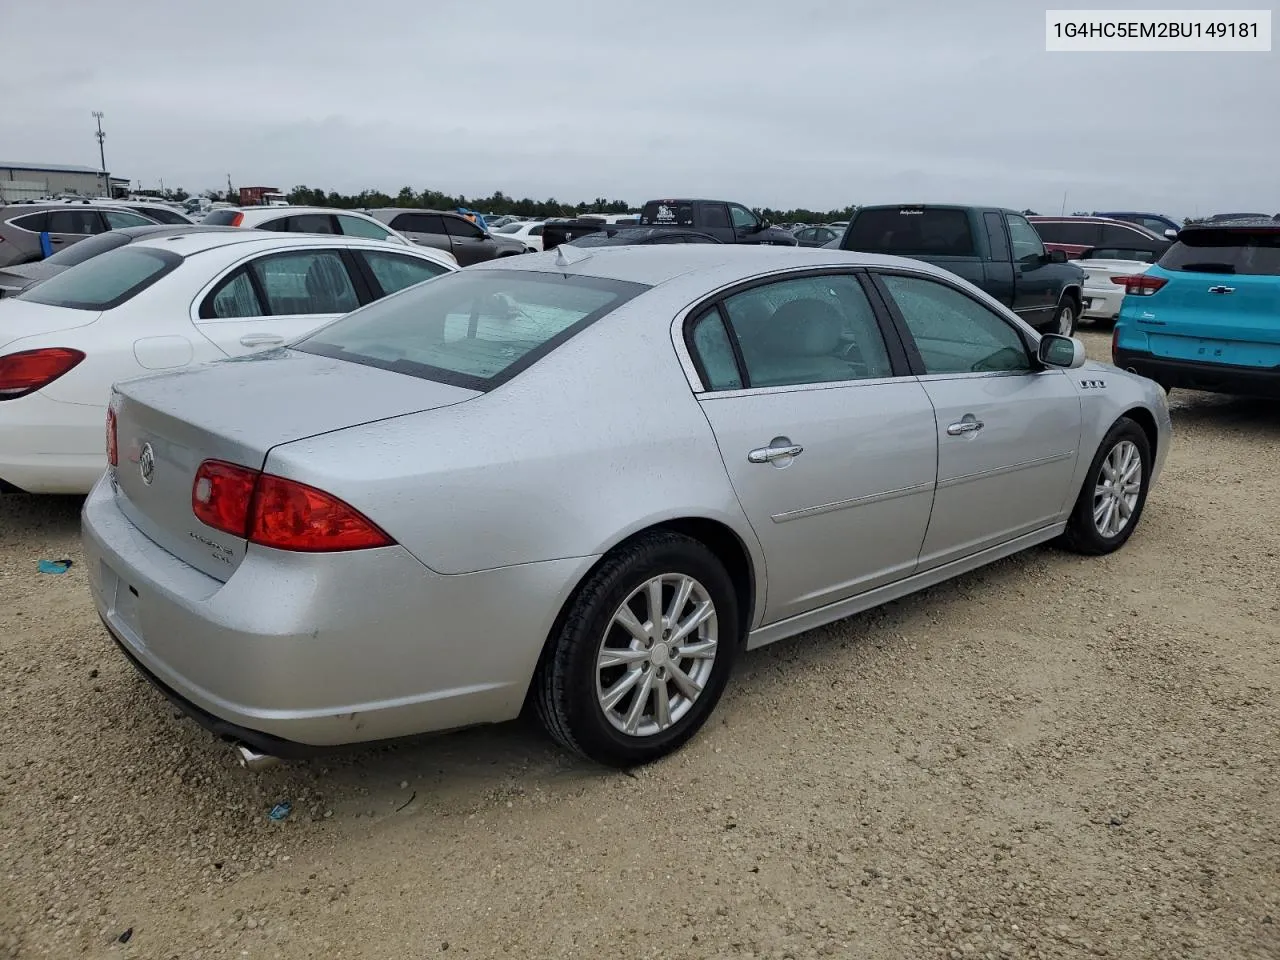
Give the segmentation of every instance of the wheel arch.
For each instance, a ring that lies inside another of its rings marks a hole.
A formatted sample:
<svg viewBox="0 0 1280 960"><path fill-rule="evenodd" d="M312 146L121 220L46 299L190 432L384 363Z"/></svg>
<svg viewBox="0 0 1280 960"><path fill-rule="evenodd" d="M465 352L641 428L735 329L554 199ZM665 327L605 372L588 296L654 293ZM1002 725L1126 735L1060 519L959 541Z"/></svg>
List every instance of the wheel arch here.
<svg viewBox="0 0 1280 960"><path fill-rule="evenodd" d="M1128 409L1115 419L1117 423L1119 419L1127 418L1137 423L1147 437L1153 459L1158 458L1159 430L1155 419L1149 410L1141 406L1135 406Z"/></svg>

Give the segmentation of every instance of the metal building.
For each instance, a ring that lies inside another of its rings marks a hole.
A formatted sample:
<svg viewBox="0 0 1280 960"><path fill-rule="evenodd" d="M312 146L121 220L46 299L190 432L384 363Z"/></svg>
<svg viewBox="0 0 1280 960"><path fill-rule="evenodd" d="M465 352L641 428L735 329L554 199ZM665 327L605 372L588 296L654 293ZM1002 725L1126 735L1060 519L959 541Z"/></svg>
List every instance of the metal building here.
<svg viewBox="0 0 1280 960"><path fill-rule="evenodd" d="M25 163L0 161L0 201L5 202L69 194L87 197L110 197L110 176L103 171L85 166Z"/></svg>

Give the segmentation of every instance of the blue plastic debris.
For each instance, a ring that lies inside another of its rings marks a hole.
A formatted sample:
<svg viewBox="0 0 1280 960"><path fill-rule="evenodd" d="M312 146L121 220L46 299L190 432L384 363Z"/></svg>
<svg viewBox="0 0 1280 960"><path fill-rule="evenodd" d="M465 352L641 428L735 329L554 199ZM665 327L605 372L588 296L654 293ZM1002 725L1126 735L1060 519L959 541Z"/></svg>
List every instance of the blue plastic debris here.
<svg viewBox="0 0 1280 960"><path fill-rule="evenodd" d="M39 573L56 575L65 573L72 565L71 559L64 559L62 560L40 560L38 564Z"/></svg>
<svg viewBox="0 0 1280 960"><path fill-rule="evenodd" d="M274 806L269 814L269 818L274 821L282 821L286 819L291 812L292 806L289 801L282 801Z"/></svg>

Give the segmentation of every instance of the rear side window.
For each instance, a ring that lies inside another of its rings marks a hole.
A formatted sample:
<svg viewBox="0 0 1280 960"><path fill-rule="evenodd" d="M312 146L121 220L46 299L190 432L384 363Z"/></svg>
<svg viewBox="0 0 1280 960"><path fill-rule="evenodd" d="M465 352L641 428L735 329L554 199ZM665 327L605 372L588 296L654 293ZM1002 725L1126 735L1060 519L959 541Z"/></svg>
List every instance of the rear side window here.
<svg viewBox="0 0 1280 960"><path fill-rule="evenodd" d="M178 212L170 210L166 208L152 207L140 208L142 213L160 223L181 225L191 223L188 219Z"/></svg>
<svg viewBox="0 0 1280 960"><path fill-rule="evenodd" d="M640 225L671 226L675 225L684 226L692 226L695 222L692 202L666 201L653 201L645 204L639 219Z"/></svg>
<svg viewBox="0 0 1280 960"><path fill-rule="evenodd" d="M1010 258L1009 248L1002 215L994 212L984 213L984 225L987 232L987 236L990 253L992 260L998 262L1007 262Z"/></svg>
<svg viewBox="0 0 1280 960"><path fill-rule="evenodd" d="M707 228L720 229L727 229L730 225L728 210L723 204L702 204L703 226Z"/></svg>
<svg viewBox="0 0 1280 960"><path fill-rule="evenodd" d="M43 212L15 218L11 221L12 225L21 229L35 233L43 232L47 230L48 214Z"/></svg>
<svg viewBox="0 0 1280 960"><path fill-rule="evenodd" d="M295 349L479 390L488 390L520 372L586 327L648 288L644 285L600 278L517 271L472 270L453 272L394 297L380 300L349 316L328 325L294 345Z"/></svg>
<svg viewBox="0 0 1280 960"><path fill-rule="evenodd" d="M1038 221L1033 223L1033 227L1045 242L1057 244L1093 246L1099 242L1100 233L1098 224L1080 221Z"/></svg>
<svg viewBox="0 0 1280 960"><path fill-rule="evenodd" d="M303 251L297 253L281 254L263 257L253 262L251 267L266 298L269 311L273 316L350 313L360 305L349 273L339 254L332 251Z"/></svg>
<svg viewBox="0 0 1280 960"><path fill-rule="evenodd" d="M722 390L739 389L743 386L732 344L730 340L718 309L712 308L695 322L692 329L692 349L706 387L710 390Z"/></svg>
<svg viewBox="0 0 1280 960"><path fill-rule="evenodd" d="M968 213L964 210L914 207L866 209L856 215L841 245L843 249L912 257L923 256L975 256L975 249L970 228Z"/></svg>
<svg viewBox="0 0 1280 960"><path fill-rule="evenodd" d="M267 311L263 308L246 269L240 269L230 277L223 281L203 303L200 312L201 319L226 319L249 318L267 315Z"/></svg>
<svg viewBox="0 0 1280 960"><path fill-rule="evenodd" d="M288 223L284 229L289 232L331 235L337 233L332 217L327 214L300 214L288 218Z"/></svg>
<svg viewBox="0 0 1280 960"><path fill-rule="evenodd" d="M445 231L443 219L439 214L406 213L397 215L392 224L393 229L400 231L444 235Z"/></svg>
<svg viewBox="0 0 1280 960"><path fill-rule="evenodd" d="M102 221L96 211L82 209L50 210L48 231L56 234L89 235L101 233L105 229ZM150 222L142 218L138 218L137 223L128 226L144 224Z"/></svg>
<svg viewBox="0 0 1280 960"><path fill-rule="evenodd" d="M98 311L111 309L124 303L177 267L183 258L169 251L138 247L131 245L104 253L39 283L18 295L17 299L67 308Z"/></svg>
<svg viewBox="0 0 1280 960"><path fill-rule="evenodd" d="M235 218L241 212L235 210L225 209L211 210L201 221L204 225L217 226L228 226L235 225Z"/></svg>
<svg viewBox="0 0 1280 960"><path fill-rule="evenodd" d="M1177 239L1158 261L1159 266L1170 271L1223 274L1280 276L1280 230L1204 230L1183 230Z"/></svg>

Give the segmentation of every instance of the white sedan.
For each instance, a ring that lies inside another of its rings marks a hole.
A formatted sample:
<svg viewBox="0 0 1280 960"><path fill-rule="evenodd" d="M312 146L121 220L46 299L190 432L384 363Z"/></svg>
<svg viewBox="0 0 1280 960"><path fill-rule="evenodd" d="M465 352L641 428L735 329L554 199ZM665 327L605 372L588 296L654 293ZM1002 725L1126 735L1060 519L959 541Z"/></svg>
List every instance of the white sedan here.
<svg viewBox="0 0 1280 960"><path fill-rule="evenodd" d="M525 243L531 252L542 252L544 223L539 221L537 222L520 222L510 223L498 228L494 232L501 235L515 238Z"/></svg>
<svg viewBox="0 0 1280 960"><path fill-rule="evenodd" d="M0 492L86 494L105 468L103 433L110 388L117 381L281 346L360 306L457 268L450 259L429 248L348 237L320 237L247 230L189 234L139 241L99 255L0 302Z"/></svg>
<svg viewBox="0 0 1280 960"><path fill-rule="evenodd" d="M1125 293L1124 277L1143 274L1152 266L1151 262L1106 257L1104 250L1102 257L1095 256L1096 251L1089 251L1077 261L1085 273L1082 307L1082 319L1106 322L1114 321L1119 313Z"/></svg>

